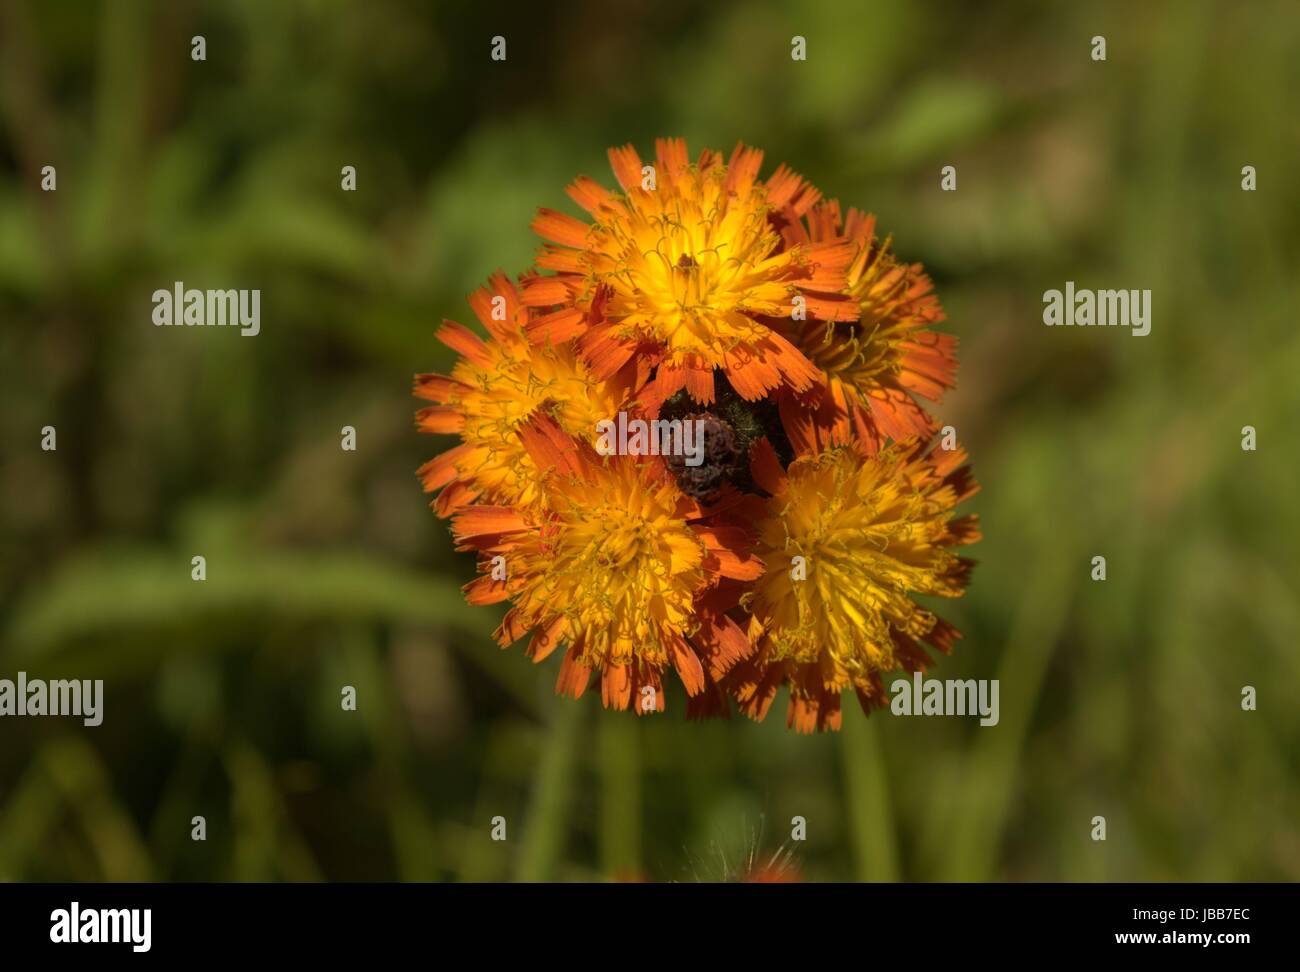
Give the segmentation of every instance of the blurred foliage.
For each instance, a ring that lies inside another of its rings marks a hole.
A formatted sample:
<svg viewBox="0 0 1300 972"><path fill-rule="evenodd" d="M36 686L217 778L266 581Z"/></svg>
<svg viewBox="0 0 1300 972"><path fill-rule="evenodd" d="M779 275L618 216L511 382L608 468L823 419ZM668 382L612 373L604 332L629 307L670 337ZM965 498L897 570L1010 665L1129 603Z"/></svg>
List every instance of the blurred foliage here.
<svg viewBox="0 0 1300 972"><path fill-rule="evenodd" d="M0 676L106 678L106 720L93 732L68 719L7 719L0 723L0 880L722 879L786 846L805 880L1300 880L1300 584L1295 444L1300 402L1297 302L1300 21L1291 2L969 3L881 0L861 9L833 1L421 5L413 0L1 2L0 13ZM457 589L473 572L421 497L413 470L442 445L412 431L409 375L450 365L431 335L441 317L466 318L465 294L495 269L522 270L538 245L526 226L539 204L572 210L562 189L580 171L608 181L604 148L669 133L724 150L744 138L848 203L876 212L900 253L929 267L962 346L961 386L942 407L975 457L985 535L971 592L948 613L967 636L934 675L1001 678L1001 724L847 714L842 735L793 737L777 712L766 722L686 723L678 696L662 718L638 720L552 697L555 660L536 668L490 641L498 615L464 606ZM263 290L261 335L153 328L149 294L173 283ZM1042 327L1040 294L1070 278L1081 286L1153 289L1152 334ZM58 192L37 191L42 165L57 165ZM958 166L958 192L938 191L943 164ZM358 687L359 711L340 711L342 684ZM358 192L339 191L342 165L357 166ZM1240 710L1241 686L1258 687L1259 712ZM1090 557L1108 557L1109 580L1089 580ZM1259 191L1240 191L1243 164L1258 167ZM808 841L790 845L789 820L806 817ZM40 451L41 426L57 426L58 452ZM341 426L357 427L358 452L339 450ZM207 557L208 582L189 580L191 556ZM1089 59L1092 35L1107 35L1108 61ZM508 37L507 62L487 58L496 33ZM1088 839L1095 814L1108 818L1108 842ZM1258 452L1239 449L1245 424L1259 429ZM808 38L808 61L789 59L794 34ZM189 60L193 34L206 36L207 61ZM496 815L508 819L508 841L488 839ZM196 814L207 817L207 842L189 839Z"/></svg>

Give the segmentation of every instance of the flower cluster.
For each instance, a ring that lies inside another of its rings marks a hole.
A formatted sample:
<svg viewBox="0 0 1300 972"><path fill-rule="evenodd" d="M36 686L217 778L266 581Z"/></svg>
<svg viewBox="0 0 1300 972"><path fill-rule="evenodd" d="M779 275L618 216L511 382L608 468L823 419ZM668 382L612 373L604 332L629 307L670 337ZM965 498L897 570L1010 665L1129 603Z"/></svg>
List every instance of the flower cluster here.
<svg viewBox="0 0 1300 972"><path fill-rule="evenodd" d="M874 217L842 208L784 166L760 180L761 151L741 145L727 158L706 149L692 163L682 139L663 139L648 164L629 146L609 151L617 191L582 176L567 190L586 220L543 208L532 225L545 242L533 267L515 280L500 271L468 299L487 336L446 320L437 337L460 356L450 375L418 374L414 394L431 403L416 414L421 431L459 436L459 442L418 472L461 549L476 551L481 575L465 589L471 604L510 603L496 636L504 647L528 636L526 653L538 663L562 647L557 691L577 698L598 679L604 705L644 713L665 709L665 677L681 681L692 717L741 711L762 720L782 685L789 694L788 725L804 732L838 728L842 694L851 688L865 710L887 703L884 674L926 668L929 648L947 652L960 633L914 600L917 595L961 597L973 563L955 550L980 538L976 518L952 510L977 490L961 449L942 439L927 406L954 385L956 340L931 328L944 317L923 268L901 261L875 233ZM608 432L615 416L632 417L648 436L614 445ZM683 460L679 431L687 422L700 431L697 451Z"/></svg>

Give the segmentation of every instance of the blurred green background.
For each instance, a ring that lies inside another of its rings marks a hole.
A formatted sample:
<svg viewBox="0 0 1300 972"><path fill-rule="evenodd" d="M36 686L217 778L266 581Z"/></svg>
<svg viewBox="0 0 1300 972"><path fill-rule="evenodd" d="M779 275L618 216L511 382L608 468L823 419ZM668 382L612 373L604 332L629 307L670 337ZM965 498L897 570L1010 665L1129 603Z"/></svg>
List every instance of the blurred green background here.
<svg viewBox="0 0 1300 972"><path fill-rule="evenodd" d="M1294 3L793 2L497 4L0 0L0 676L105 678L105 723L26 718L0 721L0 880L490 880L731 880L783 850L801 880L1300 880L1300 624L1296 436L1300 413L1298 301L1300 22ZM527 225L539 204L575 211L562 190L580 172L610 184L605 147L672 134L725 151L744 138L848 204L875 211L903 257L927 264L961 345L960 386L940 410L971 450L983 491L969 506L985 523L971 592L945 612L967 635L933 675L1001 679L1001 724L846 713L843 733L809 739L784 729L784 696L767 722L686 723L679 689L663 717L636 719L552 696L558 657L539 667L490 641L497 614L464 606L458 590L474 569L427 507L413 471L447 442L413 432L410 375L451 365L432 335L441 317L470 318L463 296L495 269L523 270L539 245ZM262 289L262 334L153 327L150 293L179 279L188 286ZM1152 289L1152 332L1043 327L1041 293L1070 279L1082 287ZM340 711L341 685L359 688L359 711ZM957 166L958 192L939 191L939 168ZM57 192L38 191L44 164L57 166ZM344 164L357 166L358 192L339 191ZM57 426L58 452L40 451L43 425ZM357 452L339 450L341 426L358 429ZM1108 580L1090 581L1092 556L1108 557ZM190 581L193 555L207 557L207 583ZM488 59L494 34L508 38L505 63ZM1258 688L1258 712L1241 711L1242 686ZM1242 426L1257 427L1258 452L1240 449ZM791 61L791 36L807 38L808 61ZM1240 189L1245 164L1258 168L1258 192ZM1107 36L1107 62L1089 58L1095 34ZM206 37L207 61L190 60L192 35ZM1089 839L1094 815L1107 817L1108 840ZM189 839L195 814L207 817L208 840ZM507 842L488 839L496 815L507 818ZM792 817L807 819L807 841L791 842Z"/></svg>

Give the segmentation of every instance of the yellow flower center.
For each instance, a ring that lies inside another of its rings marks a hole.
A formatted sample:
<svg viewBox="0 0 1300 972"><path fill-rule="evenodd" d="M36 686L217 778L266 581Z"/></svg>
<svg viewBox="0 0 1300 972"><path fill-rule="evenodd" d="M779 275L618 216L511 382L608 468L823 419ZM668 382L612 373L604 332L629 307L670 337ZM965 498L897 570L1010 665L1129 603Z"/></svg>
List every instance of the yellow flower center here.
<svg viewBox="0 0 1300 972"><path fill-rule="evenodd" d="M696 590L703 584L703 545L676 511L679 493L670 483L649 485L638 477L636 463L616 461L604 468L595 481L558 479L547 491L547 502L554 515L553 525L529 552L529 583L516 601L523 610L537 617L563 614L568 620L567 637L582 644L586 664L627 663L635 657L660 668L672 659L664 635L689 635L693 630L693 603Z"/></svg>
<svg viewBox="0 0 1300 972"><path fill-rule="evenodd" d="M701 356L707 363L718 364L727 350L761 339L769 329L753 319L753 315L788 316L793 288L789 282L800 263L797 252L776 253L781 241L769 222L765 191L757 184L742 195L726 191L724 171L690 169L653 191L635 189L601 212L584 256L596 281L607 285L613 293L605 312L625 339L650 339L667 349L670 361L679 362L687 356Z"/></svg>
<svg viewBox="0 0 1300 972"><path fill-rule="evenodd" d="M898 373L901 369L901 352L898 346L898 334L877 322L872 326L859 322L810 323L803 339L795 342L814 364L829 376L859 388L866 388L878 383L882 375Z"/></svg>
<svg viewBox="0 0 1300 972"><path fill-rule="evenodd" d="M474 447L457 465L462 475L473 477L492 501L529 506L537 500L539 475L536 465L521 443L517 429L540 407L546 406L566 432L588 443L595 443L597 422L618 410L621 403L606 383L595 383L579 358L568 348L523 349L501 354L495 367L462 366L453 375L473 388L457 402L465 416L462 441Z"/></svg>
<svg viewBox="0 0 1300 972"><path fill-rule="evenodd" d="M757 553L769 566L748 600L770 643L773 660L815 661L826 651L833 662L837 680L857 680L873 672L899 668L891 629L920 639L937 623L934 615L911 601L911 594L959 595L961 589L947 575L956 558L941 542L946 535L947 505L916 490L900 468L900 450L891 446L875 461L865 462L857 451L846 447L792 463L783 491L770 501L770 514L763 523Z"/></svg>
<svg viewBox="0 0 1300 972"><path fill-rule="evenodd" d="M874 242L862 248L849 270L849 295L858 306L860 320L852 322L811 322L803 328L803 334L795 343L825 374L859 388L866 388L878 383L882 376L899 373L903 364L900 342L907 334L904 317L909 310L908 293L914 281L912 273L890 253L888 240L882 244Z"/></svg>

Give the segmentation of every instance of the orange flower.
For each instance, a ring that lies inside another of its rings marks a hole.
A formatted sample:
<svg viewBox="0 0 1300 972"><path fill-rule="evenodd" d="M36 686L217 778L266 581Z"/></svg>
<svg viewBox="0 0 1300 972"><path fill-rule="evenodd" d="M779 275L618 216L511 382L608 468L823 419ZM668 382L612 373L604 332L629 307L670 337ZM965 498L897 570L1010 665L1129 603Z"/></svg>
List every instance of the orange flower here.
<svg viewBox="0 0 1300 972"><path fill-rule="evenodd" d="M665 672L674 672L687 691L687 716L728 714L732 698L747 715L762 720L782 684L789 688L788 724L801 732L838 728L842 694L852 688L865 710L887 703L885 675L926 669L931 648L946 653L960 634L915 599L963 596L973 564L956 551L979 538L978 520L952 511L977 489L962 452L928 445L940 423L927 412L955 382L956 338L932 330L944 316L921 265L902 263L875 234L875 217L841 209L785 166L760 181L761 152L741 144L727 159L708 149L691 162L682 139L660 139L648 166L630 145L609 151L617 192L581 176L567 190L589 216L585 221L543 208L532 225L545 241L536 265L514 282L500 271L468 298L488 337L446 320L437 337L461 356L449 375L416 375L415 394L431 403L416 415L420 431L459 436L459 443L420 468L438 515L450 517L458 549L477 551L480 576L464 589L471 604L511 603L495 636L504 647L529 634L527 655L539 662L564 645L556 691L577 697L598 674L606 707L662 712Z"/></svg>
<svg viewBox="0 0 1300 972"><path fill-rule="evenodd" d="M721 368L739 395L754 401L778 386L807 392L821 379L817 370L771 322L792 315L799 306L824 320L857 319L858 313L841 295L853 247L844 241L825 239L783 247L779 226L805 213L820 195L783 166L765 183L757 179L763 153L739 144L726 164L717 153L705 150L692 166L681 139L661 139L656 142L656 160L651 173L630 145L608 153L622 193L611 192L583 176L569 188L569 195L593 217L590 223L543 208L532 226L549 244L542 250L537 266L556 272L525 283L524 302L548 310L528 326L534 341L578 340L582 355L598 378L608 379L630 364L642 376L657 368L644 397L651 408L684 387L697 403L714 401L714 368Z"/></svg>
<svg viewBox="0 0 1300 972"><path fill-rule="evenodd" d="M929 435L938 427L913 396L936 402L955 384L957 338L928 329L945 317L921 264L903 264L890 251L890 241L874 237L875 217L851 209L843 222L837 201L818 204L804 221L784 224L786 244L800 246L848 237L857 250L847 272L847 292L859 311L855 321L809 320L803 323L781 321L783 334L819 369L822 379L814 394L782 394L782 416L793 445L803 455L830 445L846 444L856 437L872 451L886 440Z"/></svg>
<svg viewBox="0 0 1300 972"><path fill-rule="evenodd" d="M562 642L567 644L556 691L577 697L586 690L592 674L599 671L604 705L624 710L632 703L638 713L664 709L662 673L672 667L689 693L706 711L722 698L715 683L753 648L740 627L724 613L737 600L733 582L750 582L761 573L761 563L749 553L746 532L714 516L680 490L658 457L601 457L566 434L554 419L537 414L518 430L537 471L544 503L532 508L477 505L460 510L453 518L453 533L464 549L479 550L482 575L465 588L471 604L514 602L496 634L503 647L532 632L527 655L540 663Z"/></svg>
<svg viewBox="0 0 1300 972"><path fill-rule="evenodd" d="M980 539L976 516L951 518L952 508L978 490L961 450L927 449L919 439L887 446L872 457L857 447L837 447L815 456L796 459L783 471L772 449L762 442L753 452L753 475L770 496L765 517L758 522L757 553L768 569L741 603L750 612L749 635L760 650L739 667L727 681L743 711L757 719L763 718L781 683L790 690L789 724L801 731L839 727L841 692L852 687L865 710L885 703L884 672L924 670L929 662L922 644L947 652L959 632L913 601L913 595L962 596L973 562L956 555L952 549Z"/></svg>
<svg viewBox="0 0 1300 972"><path fill-rule="evenodd" d="M427 492L441 490L434 508L443 517L481 497L491 502L528 505L538 500L538 471L518 436L518 428L539 410L553 416L565 431L590 441L597 422L617 412L629 391L615 382L597 382L570 345L535 347L524 336L529 314L511 280L500 271L467 299L490 335L488 342L457 322L445 321L436 337L463 356L449 376L422 373L415 378L415 395L438 404L421 409L416 418L420 431L460 435L462 442L424 465L419 472Z"/></svg>

